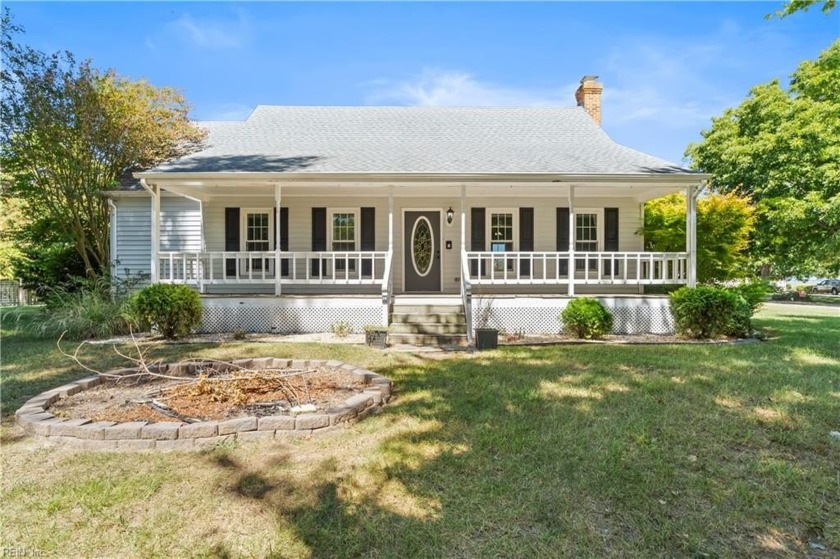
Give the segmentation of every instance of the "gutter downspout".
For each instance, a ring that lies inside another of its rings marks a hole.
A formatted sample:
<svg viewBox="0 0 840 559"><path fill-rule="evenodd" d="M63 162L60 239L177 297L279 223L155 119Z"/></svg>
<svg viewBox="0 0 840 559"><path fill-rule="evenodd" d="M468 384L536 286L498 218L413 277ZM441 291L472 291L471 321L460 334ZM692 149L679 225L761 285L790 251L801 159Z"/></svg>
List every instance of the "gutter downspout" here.
<svg viewBox="0 0 840 559"><path fill-rule="evenodd" d="M109 197L107 200L110 214L109 225L110 229L109 236L109 259L112 278L116 276L117 268L116 269L117 261L116 255L117 241L117 207L113 199ZM112 299L116 294L116 288L113 280L110 284L110 287Z"/></svg>

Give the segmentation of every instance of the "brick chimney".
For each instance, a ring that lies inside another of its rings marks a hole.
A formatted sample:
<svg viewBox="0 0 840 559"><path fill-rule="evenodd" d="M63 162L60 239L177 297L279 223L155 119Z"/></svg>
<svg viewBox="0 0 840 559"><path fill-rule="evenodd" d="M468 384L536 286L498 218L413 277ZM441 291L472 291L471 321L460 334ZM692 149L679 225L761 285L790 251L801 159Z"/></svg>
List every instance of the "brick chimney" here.
<svg viewBox="0 0 840 559"><path fill-rule="evenodd" d="M594 76L586 75L581 80L580 85L575 94L577 106L582 106L594 121L600 126L601 124L601 96L603 89L603 85L597 81L598 76Z"/></svg>

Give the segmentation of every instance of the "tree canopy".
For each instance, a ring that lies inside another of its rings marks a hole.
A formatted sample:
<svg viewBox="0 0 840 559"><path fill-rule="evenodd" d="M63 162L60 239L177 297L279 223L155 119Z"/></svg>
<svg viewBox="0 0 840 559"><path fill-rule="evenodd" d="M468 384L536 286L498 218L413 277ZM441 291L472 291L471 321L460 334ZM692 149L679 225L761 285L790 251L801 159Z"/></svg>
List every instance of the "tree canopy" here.
<svg viewBox="0 0 840 559"><path fill-rule="evenodd" d="M697 279L701 282L723 281L750 275L746 253L749 237L755 222L754 209L748 198L734 194L711 193L700 198L697 205ZM645 204L643 233L645 241L645 250L671 252L685 251L686 235L686 199L684 194L677 193L649 201Z"/></svg>
<svg viewBox="0 0 840 559"><path fill-rule="evenodd" d="M775 15L777 17L786 17L800 11L806 11L812 6L816 4L822 4L821 11L826 14L833 10L836 6L836 0L787 0L781 9L768 17Z"/></svg>
<svg viewBox="0 0 840 559"><path fill-rule="evenodd" d="M784 89L777 80L754 87L740 106L728 109L719 117L713 119L711 128L702 132L703 141L689 146L687 153L692 166L713 174L712 185L715 190L727 193L738 192L749 196L756 205L756 230L751 240L750 254L757 265L770 265L774 275L837 274L840 270L840 95L836 86L840 81L840 41L836 41L815 60L802 62L792 75L788 87Z"/></svg>
<svg viewBox="0 0 840 559"><path fill-rule="evenodd" d="M3 54L0 142L0 161L3 167L3 196L24 199L22 208L30 228L36 230L48 224L53 232L72 242L83 261L86 272L91 277L107 270L110 238L107 201L102 194L130 178L131 173L190 152L200 144L204 133L188 120L188 104L175 89L156 87L144 81L133 81L118 75L114 70L100 71L89 61L78 63L70 52L46 54L20 43L18 39L23 30L12 22L8 8L3 14L2 50Z"/></svg>

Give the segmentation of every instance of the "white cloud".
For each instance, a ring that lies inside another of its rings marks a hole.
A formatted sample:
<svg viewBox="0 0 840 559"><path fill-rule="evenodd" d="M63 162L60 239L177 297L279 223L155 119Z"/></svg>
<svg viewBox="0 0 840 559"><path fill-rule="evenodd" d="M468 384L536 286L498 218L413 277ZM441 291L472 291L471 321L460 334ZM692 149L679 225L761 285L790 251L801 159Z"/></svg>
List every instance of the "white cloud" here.
<svg viewBox="0 0 840 559"><path fill-rule="evenodd" d="M378 80L367 85L373 90L367 97L367 102L371 104L393 103L401 105L418 106L567 106L573 103L573 95L576 85L567 86L554 89L535 89L519 88L481 81L468 72L453 70L425 69L422 73L403 80Z"/></svg>
<svg viewBox="0 0 840 559"><path fill-rule="evenodd" d="M251 27L249 22L242 12L238 12L235 20L218 20L197 18L187 13L183 15L169 24L170 31L183 41L200 48L218 50L243 48L249 40L251 33Z"/></svg>

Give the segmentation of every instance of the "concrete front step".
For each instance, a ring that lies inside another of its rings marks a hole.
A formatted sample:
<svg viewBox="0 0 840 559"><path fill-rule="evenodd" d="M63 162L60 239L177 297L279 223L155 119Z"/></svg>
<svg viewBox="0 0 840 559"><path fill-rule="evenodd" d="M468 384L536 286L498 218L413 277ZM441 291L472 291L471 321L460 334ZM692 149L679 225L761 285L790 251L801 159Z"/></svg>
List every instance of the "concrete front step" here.
<svg viewBox="0 0 840 559"><path fill-rule="evenodd" d="M389 330L391 334L430 334L434 335L455 334L465 334L466 328L465 324L461 323L440 323L418 322L406 323L392 322Z"/></svg>
<svg viewBox="0 0 840 559"><path fill-rule="evenodd" d="M459 305L437 305L433 304L425 305L401 305L395 304L392 308L392 313L397 314L420 314L424 315L433 314L443 315L456 314L463 314L464 312L463 306Z"/></svg>
<svg viewBox="0 0 840 559"><path fill-rule="evenodd" d="M452 345L463 346L467 345L466 326L466 320L463 306L457 304L434 302L423 304L417 301L406 304L393 304L391 316L391 324L388 339L389 345L443 346Z"/></svg>
<svg viewBox="0 0 840 559"><path fill-rule="evenodd" d="M411 313L401 313L395 312L391 314L391 324L459 324L465 326L466 322L465 316L462 311L460 314L433 314Z"/></svg>
<svg viewBox="0 0 840 559"><path fill-rule="evenodd" d="M444 346L450 345L455 346L467 346L467 339L465 334L451 334L445 335L423 334L395 333L389 333L388 342L391 345Z"/></svg>

